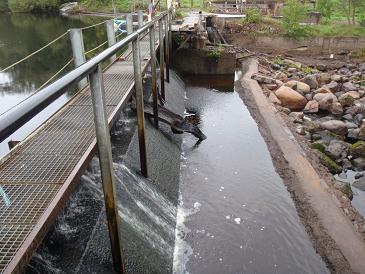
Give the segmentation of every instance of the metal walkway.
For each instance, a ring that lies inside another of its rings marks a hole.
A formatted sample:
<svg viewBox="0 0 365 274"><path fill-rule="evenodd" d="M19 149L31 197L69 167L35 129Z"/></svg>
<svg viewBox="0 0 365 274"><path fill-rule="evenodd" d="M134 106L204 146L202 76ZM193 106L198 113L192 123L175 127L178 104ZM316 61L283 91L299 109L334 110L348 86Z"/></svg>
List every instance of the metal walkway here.
<svg viewBox="0 0 365 274"><path fill-rule="evenodd" d="M85 88L76 95L60 110L0 162L0 185L9 197L10 202L7 206L0 198L0 273L11 273L23 271L52 224L96 150L96 138L93 109L90 88ZM123 106L131 95L134 85L133 55L131 50L128 51L117 61L112 64L103 74L105 93L105 102L109 126L117 119ZM149 34L140 39L141 66L143 71L147 68L150 58L149 48L150 50ZM159 39L155 39L157 45Z"/></svg>

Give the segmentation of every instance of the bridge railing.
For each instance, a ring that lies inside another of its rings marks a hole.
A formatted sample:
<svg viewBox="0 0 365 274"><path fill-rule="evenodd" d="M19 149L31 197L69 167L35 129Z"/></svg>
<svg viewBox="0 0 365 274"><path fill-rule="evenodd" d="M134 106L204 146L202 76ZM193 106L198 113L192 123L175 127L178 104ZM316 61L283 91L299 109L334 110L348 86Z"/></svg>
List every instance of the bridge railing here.
<svg viewBox="0 0 365 274"><path fill-rule="evenodd" d="M150 43L150 57L152 77L152 93L155 125L157 126L158 116L158 103L156 62L155 33L156 25L158 23L160 52L160 73L161 81L160 85L162 98L164 98L164 65L166 60L166 77L168 82L169 49L171 51L171 29L172 9L163 12L142 26L144 20L139 20L139 29L133 32L130 26L128 35L118 42L111 42L109 47L88 61L82 62L73 70L29 97L0 116L0 143L2 142L36 115L67 91L70 86L88 77L91 93L98 150L99 154L103 188L113 259L114 267L118 272L124 273L124 259L120 233L118 211L116 198L108 119L106 112L104 88L101 64L107 60L115 60L116 53L127 46L131 45L133 60L137 116L137 122L141 169L142 175L147 176L147 162L145 137L143 95L142 76L140 50L140 38L148 32ZM126 17L131 25L131 16Z"/></svg>

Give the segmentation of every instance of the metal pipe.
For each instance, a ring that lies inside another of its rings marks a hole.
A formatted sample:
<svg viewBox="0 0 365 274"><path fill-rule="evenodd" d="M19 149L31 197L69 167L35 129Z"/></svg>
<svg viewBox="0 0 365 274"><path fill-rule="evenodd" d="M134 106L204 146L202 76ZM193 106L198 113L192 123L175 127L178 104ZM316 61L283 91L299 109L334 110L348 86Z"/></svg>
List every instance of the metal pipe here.
<svg viewBox="0 0 365 274"><path fill-rule="evenodd" d="M142 79L141 65L140 52L140 44L138 38L132 42L133 56L134 74L136 97L137 118L138 130L139 145L140 159L141 171L142 175L146 177L148 176L147 165L147 155L145 135L144 114L143 90Z"/></svg>
<svg viewBox="0 0 365 274"><path fill-rule="evenodd" d="M118 51L129 43L137 38L139 34L143 33L157 21L166 16L166 12L164 12L152 21L144 25L142 28L131 34L107 49L54 82L42 89L38 92L30 96L19 104L13 107L1 115L0 116L0 143L8 137L27 122L40 112L46 107L66 92L68 87L72 84L81 80L90 74L98 64L114 55Z"/></svg>
<svg viewBox="0 0 365 274"><path fill-rule="evenodd" d="M141 28L143 25L143 12L142 10L138 10L138 28Z"/></svg>
<svg viewBox="0 0 365 274"><path fill-rule="evenodd" d="M169 66L170 68L169 59L169 29L168 31L169 25L169 14L168 14L165 19L165 49L166 53L165 57L166 61L166 81L169 82L170 80L170 75Z"/></svg>
<svg viewBox="0 0 365 274"><path fill-rule="evenodd" d="M76 68L85 63L86 61L84 45L83 38L82 30L80 29L75 29L75 28L69 30L72 49L74 61L75 68ZM87 78L83 79L78 83L79 89L81 89L85 86L87 85Z"/></svg>
<svg viewBox="0 0 365 274"><path fill-rule="evenodd" d="M160 83L161 95L164 100L165 100L165 85L164 80L165 82L164 71L164 48L163 29L163 19L159 20L159 44L160 50L159 48L160 60Z"/></svg>
<svg viewBox="0 0 365 274"><path fill-rule="evenodd" d="M108 20L105 22L106 30L107 34L108 44L109 47L113 46L116 42L116 40L114 28L114 20ZM111 62L114 62L116 59L116 54L114 54L110 59Z"/></svg>
<svg viewBox="0 0 365 274"><path fill-rule="evenodd" d="M120 229L120 221L118 211L113 164L109 128L106 111L105 102L104 85L102 75L101 65L99 64L90 75L90 86L92 98L96 134L100 163L105 204L108 225L114 269L120 273L125 273L124 264L124 254L121 240Z"/></svg>
<svg viewBox="0 0 365 274"><path fill-rule="evenodd" d="M153 103L154 123L155 127L158 128L158 99L157 82L156 63L156 59L155 38L155 29L153 25L149 30L150 46L151 65L152 85L152 93Z"/></svg>

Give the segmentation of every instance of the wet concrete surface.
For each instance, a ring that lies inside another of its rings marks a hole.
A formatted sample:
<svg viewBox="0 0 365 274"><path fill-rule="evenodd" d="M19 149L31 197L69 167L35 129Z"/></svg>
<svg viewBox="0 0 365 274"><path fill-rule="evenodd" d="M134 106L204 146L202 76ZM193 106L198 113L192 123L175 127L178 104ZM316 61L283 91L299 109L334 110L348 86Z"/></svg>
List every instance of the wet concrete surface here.
<svg viewBox="0 0 365 274"><path fill-rule="evenodd" d="M251 116L239 96L231 86L225 88L212 86L211 82L200 81L195 78L188 81L186 107L188 111L196 113L200 118L200 128L209 137L203 142L197 145L195 138L184 134L180 183L180 205L178 209L176 241L174 260L175 273L328 273L325 264L313 248L306 232L298 217L294 204L281 179L275 170L268 150L264 140L261 136L256 123Z"/></svg>

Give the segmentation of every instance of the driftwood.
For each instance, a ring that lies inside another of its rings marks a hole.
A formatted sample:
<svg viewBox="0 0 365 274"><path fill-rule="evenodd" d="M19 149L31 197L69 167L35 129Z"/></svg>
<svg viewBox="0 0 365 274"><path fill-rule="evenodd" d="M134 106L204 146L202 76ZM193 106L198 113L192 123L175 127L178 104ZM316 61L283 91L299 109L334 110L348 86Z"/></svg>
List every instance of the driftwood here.
<svg viewBox="0 0 365 274"><path fill-rule="evenodd" d="M183 132L187 132L192 134L200 140L198 141L202 141L207 138L205 134L199 129L199 127L191 123L188 119L181 116L164 107L159 105L158 110L158 120L170 126L173 133L178 134L182 134ZM144 103L144 111L146 118L154 119L152 103Z"/></svg>

